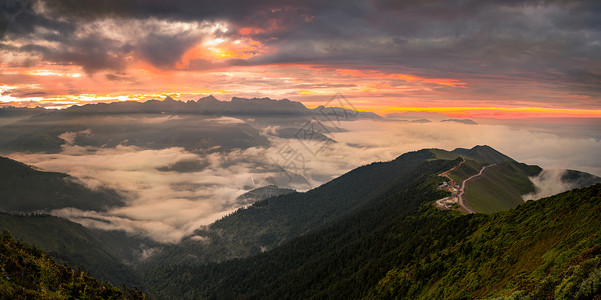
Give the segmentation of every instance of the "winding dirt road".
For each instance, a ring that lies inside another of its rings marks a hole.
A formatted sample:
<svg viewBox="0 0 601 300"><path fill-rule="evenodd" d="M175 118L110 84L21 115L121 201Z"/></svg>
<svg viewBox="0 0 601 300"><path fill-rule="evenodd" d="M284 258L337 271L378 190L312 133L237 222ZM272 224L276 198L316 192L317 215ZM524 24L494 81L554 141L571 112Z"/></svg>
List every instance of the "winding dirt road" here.
<svg viewBox="0 0 601 300"><path fill-rule="evenodd" d="M448 197L435 201L434 205L440 209L450 209L449 203L458 203L461 210L467 213L474 213L476 212L467 205L463 197L465 190L466 184L471 180L479 176L481 176L485 169L492 166L497 164L485 165L477 174L473 175L466 179L461 183L461 187L457 191L457 193L453 193L450 197ZM454 167L444 172L439 174L439 176L443 176L448 178L451 184L451 187L455 186L455 181L447 174L454 170L465 162L465 158L461 163ZM453 201L455 197L457 202Z"/></svg>
<svg viewBox="0 0 601 300"><path fill-rule="evenodd" d="M474 213L476 212L469 207L468 207L464 200L463 195L465 191L465 187L468 181L472 180L472 179L482 175L482 174L486 168L497 165L495 164L490 164L492 165L487 165L482 168L479 172L480 173L471 176L462 182L462 184L458 194L458 202L461 208L465 211L469 213Z"/></svg>
<svg viewBox="0 0 601 300"><path fill-rule="evenodd" d="M454 180L447 174L449 173L457 168L462 165L465 161L464 157L463 159L462 157L462 162L456 166L444 172L439 174L438 176L440 176L447 177L451 183L452 186L456 185L455 184Z"/></svg>

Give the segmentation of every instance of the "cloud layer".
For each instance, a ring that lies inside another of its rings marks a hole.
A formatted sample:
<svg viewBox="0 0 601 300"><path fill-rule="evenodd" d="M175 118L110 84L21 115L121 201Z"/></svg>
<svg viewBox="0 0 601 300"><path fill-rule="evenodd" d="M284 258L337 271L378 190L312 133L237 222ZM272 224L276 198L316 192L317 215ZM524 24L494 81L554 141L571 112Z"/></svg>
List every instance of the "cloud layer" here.
<svg viewBox="0 0 601 300"><path fill-rule="evenodd" d="M79 178L90 187L109 186L127 196L126 206L113 208L103 213L65 208L50 213L69 218L84 225L107 230L123 230L129 233L147 236L161 242L175 243L201 226L209 224L220 217L248 204L237 201L237 197L250 189L270 184L293 188L302 191L315 187L359 166L373 162L391 160L406 152L426 148L439 148L451 150L457 147L469 148L475 145L487 144L519 161L548 168L575 169L601 175L601 161L597 158L601 150L601 141L593 138L554 134L513 128L505 125L471 125L436 122L422 124L382 121L339 122L342 130L334 130L327 135L337 143L302 139L282 139L267 134L272 146L268 148L252 148L199 155L188 152L181 148L151 150L128 146L118 146L114 148L98 148L64 145L64 151L57 154L12 154L11 158L48 170L64 172ZM241 122L236 119L222 117L219 122ZM266 132L278 131L278 127L270 127ZM66 139L72 138L72 134L65 134Z"/></svg>

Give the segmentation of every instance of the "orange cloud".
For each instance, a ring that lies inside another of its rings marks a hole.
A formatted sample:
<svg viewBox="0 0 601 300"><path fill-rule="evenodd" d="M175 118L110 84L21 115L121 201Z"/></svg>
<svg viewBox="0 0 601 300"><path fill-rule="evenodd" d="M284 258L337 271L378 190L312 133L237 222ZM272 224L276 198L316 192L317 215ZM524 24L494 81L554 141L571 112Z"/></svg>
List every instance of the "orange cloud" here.
<svg viewBox="0 0 601 300"><path fill-rule="evenodd" d="M221 38L217 38L213 39L208 39L201 42L184 53L178 63L176 64L176 68L181 69L189 68L191 60L202 59L210 61L217 61L229 58L235 58L246 59L251 57L265 54L270 52L268 48L260 42L249 38L245 38L236 40L228 40Z"/></svg>

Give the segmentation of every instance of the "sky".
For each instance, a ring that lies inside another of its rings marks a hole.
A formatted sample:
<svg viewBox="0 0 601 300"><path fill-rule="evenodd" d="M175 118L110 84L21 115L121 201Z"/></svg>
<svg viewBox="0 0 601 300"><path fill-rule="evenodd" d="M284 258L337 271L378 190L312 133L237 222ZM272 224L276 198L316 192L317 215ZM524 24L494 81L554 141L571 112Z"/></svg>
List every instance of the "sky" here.
<svg viewBox="0 0 601 300"><path fill-rule="evenodd" d="M0 4L0 105L60 108L82 103L156 99L168 96L182 100L196 99L211 94L222 100L229 100L232 96L284 98L302 102L309 107L319 106L337 93L343 94L356 108L382 114L412 110L438 111L452 116L510 118L537 117L601 117L601 1L538 1L348 0L316 1L264 0L183 1L107 0L89 1L67 0L2 0Z"/></svg>

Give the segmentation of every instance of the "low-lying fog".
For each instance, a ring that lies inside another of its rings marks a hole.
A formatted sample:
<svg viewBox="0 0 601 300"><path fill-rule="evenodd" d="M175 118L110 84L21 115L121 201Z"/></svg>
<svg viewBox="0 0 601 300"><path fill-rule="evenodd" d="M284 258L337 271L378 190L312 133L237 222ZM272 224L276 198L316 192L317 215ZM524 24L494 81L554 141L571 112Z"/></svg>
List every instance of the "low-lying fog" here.
<svg viewBox="0 0 601 300"><path fill-rule="evenodd" d="M113 208L106 212L84 211L67 208L50 212L55 215L69 218L86 226L110 230L119 230L150 237L160 242L175 243L202 225L209 224L222 216L248 204L235 199L250 189L271 184L303 191L320 185L356 167L376 161L388 161L406 152L426 148L439 148L451 150L457 147L470 148L476 145L488 145L521 162L552 169L575 169L601 176L601 142L592 135L566 134L559 135L539 130L530 130L502 125L469 125L451 122L411 123L387 121L362 120L328 125L330 130L323 133L337 143L305 135L284 139L274 135L280 128L275 124L267 128L258 128L272 145L268 148L252 147L246 149L198 154L189 152L180 147L148 150L134 146L119 145L113 148L82 147L72 144L76 134L94 135L90 130L64 135L66 142L59 154L31 154L13 153L10 157L45 170L64 172L80 179L90 187L106 186L122 192L128 198L126 206ZM228 117L229 122L242 122Z"/></svg>

